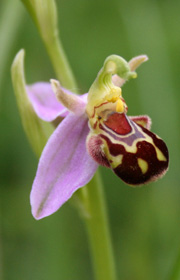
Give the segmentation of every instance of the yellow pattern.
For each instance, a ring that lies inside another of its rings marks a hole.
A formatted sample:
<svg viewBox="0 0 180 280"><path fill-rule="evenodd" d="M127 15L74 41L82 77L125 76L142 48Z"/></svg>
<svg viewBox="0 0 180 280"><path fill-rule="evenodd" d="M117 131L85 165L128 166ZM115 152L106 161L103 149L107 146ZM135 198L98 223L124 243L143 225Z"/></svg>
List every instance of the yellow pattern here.
<svg viewBox="0 0 180 280"><path fill-rule="evenodd" d="M148 165L147 161L144 160L140 158L138 158L137 162L138 160L138 164L143 174L145 174L146 173L148 169Z"/></svg>

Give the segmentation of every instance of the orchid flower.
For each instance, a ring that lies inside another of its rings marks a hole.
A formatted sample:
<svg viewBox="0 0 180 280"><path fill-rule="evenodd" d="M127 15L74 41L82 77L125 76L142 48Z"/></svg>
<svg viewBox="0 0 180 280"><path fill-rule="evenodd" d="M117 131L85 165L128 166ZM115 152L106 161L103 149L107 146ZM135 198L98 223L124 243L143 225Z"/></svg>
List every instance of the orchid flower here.
<svg viewBox="0 0 180 280"><path fill-rule="evenodd" d="M36 175L30 196L33 216L38 220L53 213L59 209L73 194L76 190L85 185L90 181L99 165L110 168L119 178L129 185L133 186L140 185L156 180L164 175L168 168L168 150L165 143L155 134L150 131L151 121L148 116L127 117L127 112L128 108L122 96L121 86L128 80L137 76L134 70L143 62L147 60L147 56L139 56L134 58L128 63L121 57L114 55L110 55L105 61L103 66L88 93L81 96L76 95L61 87L60 82L51 79L51 83L37 83L31 86L27 86L27 90L28 96L37 115L45 121L52 122L59 118L63 118L49 139L41 155Z"/></svg>

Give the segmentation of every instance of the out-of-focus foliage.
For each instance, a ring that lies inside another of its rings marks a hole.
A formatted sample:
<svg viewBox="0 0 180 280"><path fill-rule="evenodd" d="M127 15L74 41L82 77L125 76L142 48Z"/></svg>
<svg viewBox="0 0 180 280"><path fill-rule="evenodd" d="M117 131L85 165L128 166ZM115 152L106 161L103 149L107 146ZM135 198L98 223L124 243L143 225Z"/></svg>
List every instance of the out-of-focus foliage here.
<svg viewBox="0 0 180 280"><path fill-rule="evenodd" d="M128 82L123 89L123 95L129 107L129 115L146 114L150 115L153 123L152 130L163 138L169 147L170 155L170 166L169 171L165 177L156 183L140 188L130 188L113 175L111 171L103 168L101 170L103 176L113 242L119 275L119 279L138 280L167 279L180 248L180 170L180 115L179 111L180 101L179 95L180 89L179 76L180 54L180 19L179 15L180 1L168 1L148 0L132 1L119 0L105 1L97 0L87 1L81 0L73 1L57 0L59 17L60 33L62 40L82 93L87 91L94 80L105 58L111 54L118 54L128 60L139 54L147 54L150 60L138 70L138 79ZM36 169L37 160L30 147L23 131L10 79L10 66L15 55L23 47L26 51L25 69L27 82L31 83L41 80L47 81L55 76L48 57L33 22L20 1L16 0L1 0L0 5L0 127L0 211L0 270L6 280L14 279L23 280L37 279L42 280L55 279L69 280L84 279L89 280L93 279L86 233L83 224L74 208L67 203L57 213L41 221L35 221L31 215L29 201L29 194Z"/></svg>

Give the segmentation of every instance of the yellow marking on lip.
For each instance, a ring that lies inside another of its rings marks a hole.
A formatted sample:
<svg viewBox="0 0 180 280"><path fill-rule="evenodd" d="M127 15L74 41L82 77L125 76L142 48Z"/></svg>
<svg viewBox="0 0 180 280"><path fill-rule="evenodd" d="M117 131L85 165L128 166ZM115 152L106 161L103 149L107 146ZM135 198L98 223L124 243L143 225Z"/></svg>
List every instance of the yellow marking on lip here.
<svg viewBox="0 0 180 280"><path fill-rule="evenodd" d="M154 145L156 151L157 157L159 161L166 161L167 160L163 153L161 152L159 148L156 148L158 147Z"/></svg>
<svg viewBox="0 0 180 280"><path fill-rule="evenodd" d="M147 161L144 160L140 158L138 158L137 162L138 160L138 164L143 174L145 174L146 173L148 169L148 165Z"/></svg>
<svg viewBox="0 0 180 280"><path fill-rule="evenodd" d="M122 164L123 156L122 154L118 155L119 156L114 156L110 154L109 148L105 140L103 140L104 144L101 146L103 151L105 154L111 166L111 168L115 169L118 166Z"/></svg>
<svg viewBox="0 0 180 280"><path fill-rule="evenodd" d="M123 111L124 113L124 107L123 103L121 99L118 99L117 101L116 108L116 112L122 113Z"/></svg>
<svg viewBox="0 0 180 280"><path fill-rule="evenodd" d="M122 164L123 156L121 153L120 155L112 157L114 156L111 156L111 158L113 162L111 163L111 167L114 169L118 166Z"/></svg>

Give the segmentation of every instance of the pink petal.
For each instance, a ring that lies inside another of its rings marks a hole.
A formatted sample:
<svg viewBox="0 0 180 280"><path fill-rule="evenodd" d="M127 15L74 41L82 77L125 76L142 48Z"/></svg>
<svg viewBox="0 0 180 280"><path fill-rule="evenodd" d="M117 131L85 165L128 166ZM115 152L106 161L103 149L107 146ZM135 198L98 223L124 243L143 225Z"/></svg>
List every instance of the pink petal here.
<svg viewBox="0 0 180 280"><path fill-rule="evenodd" d="M61 123L57 128L50 138L41 156L36 176L33 185L30 198L31 202L33 216L37 219L40 219L53 213L59 209L63 203L67 201L77 189L83 186L89 182L93 176L98 166L89 155L86 150L86 138L89 131L87 119L85 115L77 116L70 113Z"/></svg>
<svg viewBox="0 0 180 280"><path fill-rule="evenodd" d="M28 96L36 113L42 120L50 122L54 120L58 117L63 117L68 116L69 112L61 103L57 101L56 97L51 87L51 84L46 82L39 82L32 85L26 87ZM87 99L87 94L80 96L85 103ZM72 94L71 92L65 89L62 89L68 94Z"/></svg>
<svg viewBox="0 0 180 280"><path fill-rule="evenodd" d="M39 118L40 118L45 121L49 122L55 120L58 116L62 116L63 117L67 114L67 110L62 104L58 102L54 93L52 90L50 83L44 82L39 82L27 87L27 93L30 100L35 111Z"/></svg>

